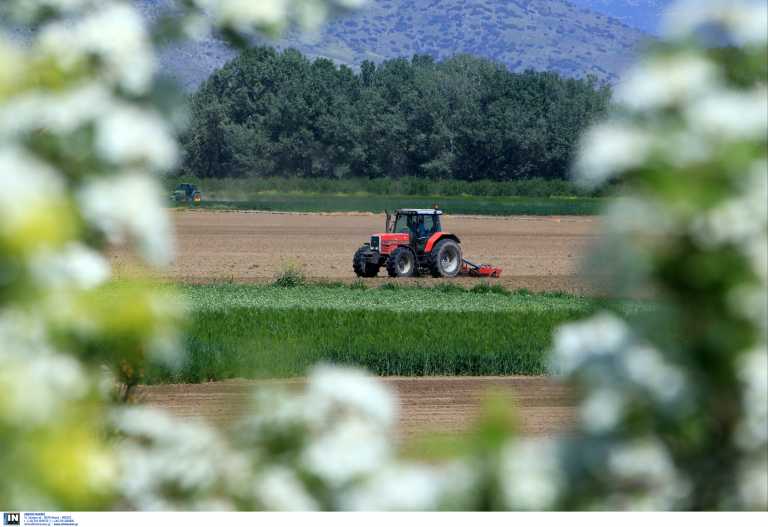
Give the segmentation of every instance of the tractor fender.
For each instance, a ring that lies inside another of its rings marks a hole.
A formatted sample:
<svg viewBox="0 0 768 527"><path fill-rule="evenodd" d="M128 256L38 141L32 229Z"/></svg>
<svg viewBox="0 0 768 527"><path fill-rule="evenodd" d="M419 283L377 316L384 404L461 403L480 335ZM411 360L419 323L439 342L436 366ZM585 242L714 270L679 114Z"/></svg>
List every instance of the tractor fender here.
<svg viewBox="0 0 768 527"><path fill-rule="evenodd" d="M430 253L434 245L443 239L451 239L458 243L461 243L457 235L446 233L440 232L436 232L429 238L425 246L424 251L426 253Z"/></svg>

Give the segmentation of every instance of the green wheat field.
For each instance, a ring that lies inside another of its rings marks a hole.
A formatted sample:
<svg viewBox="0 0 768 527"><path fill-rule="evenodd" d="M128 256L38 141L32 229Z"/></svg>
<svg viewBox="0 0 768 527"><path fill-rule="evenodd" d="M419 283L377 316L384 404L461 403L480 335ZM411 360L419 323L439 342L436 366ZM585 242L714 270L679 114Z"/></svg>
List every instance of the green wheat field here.
<svg viewBox="0 0 768 527"><path fill-rule="evenodd" d="M512 292L483 282L468 290L451 284L434 287L402 287L390 284L370 290L362 284L317 284L282 287L274 285L189 285L177 287L190 311L185 334L188 357L182 368L173 370L156 366L147 370L145 381L151 383L180 382L201 382L234 378L290 377L303 375L314 363L323 362L361 366L376 374L389 376L542 374L547 371L547 353L551 345L553 331L560 323L581 319L600 309L608 307L628 316L648 311L647 304L637 301L606 301L558 293L532 293L522 290Z"/></svg>

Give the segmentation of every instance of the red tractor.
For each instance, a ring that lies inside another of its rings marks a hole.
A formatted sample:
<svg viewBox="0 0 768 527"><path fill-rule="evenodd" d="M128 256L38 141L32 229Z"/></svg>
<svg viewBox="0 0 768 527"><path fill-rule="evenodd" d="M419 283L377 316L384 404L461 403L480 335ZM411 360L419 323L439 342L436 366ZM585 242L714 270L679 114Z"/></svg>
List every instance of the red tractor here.
<svg viewBox="0 0 768 527"><path fill-rule="evenodd" d="M376 277L381 267L385 266L390 277L411 277L423 274L430 274L435 277L455 277L465 269L459 237L442 231L440 222L441 210L435 209L398 209L392 214L386 212L386 232L372 235L370 241L357 250L353 258L353 268L358 277Z"/></svg>

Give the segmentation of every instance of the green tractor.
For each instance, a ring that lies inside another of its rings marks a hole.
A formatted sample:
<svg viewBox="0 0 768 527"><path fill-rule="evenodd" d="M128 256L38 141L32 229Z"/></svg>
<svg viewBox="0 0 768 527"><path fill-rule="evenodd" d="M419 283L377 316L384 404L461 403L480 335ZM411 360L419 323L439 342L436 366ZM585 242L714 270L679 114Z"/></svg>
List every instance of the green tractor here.
<svg viewBox="0 0 768 527"><path fill-rule="evenodd" d="M202 199L201 193L197 190L196 186L188 183L180 183L175 189L171 195L171 199L174 203L179 204L196 205L200 203Z"/></svg>

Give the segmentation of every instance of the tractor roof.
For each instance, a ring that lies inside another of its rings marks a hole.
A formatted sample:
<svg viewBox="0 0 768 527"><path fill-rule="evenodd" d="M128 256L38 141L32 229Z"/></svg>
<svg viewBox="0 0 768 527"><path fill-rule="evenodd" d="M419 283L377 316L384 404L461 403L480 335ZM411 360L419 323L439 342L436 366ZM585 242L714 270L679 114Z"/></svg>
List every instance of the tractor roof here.
<svg viewBox="0 0 768 527"><path fill-rule="evenodd" d="M442 210L436 209L397 209L394 211L398 214L413 215L431 215L436 214L441 215L443 214Z"/></svg>

